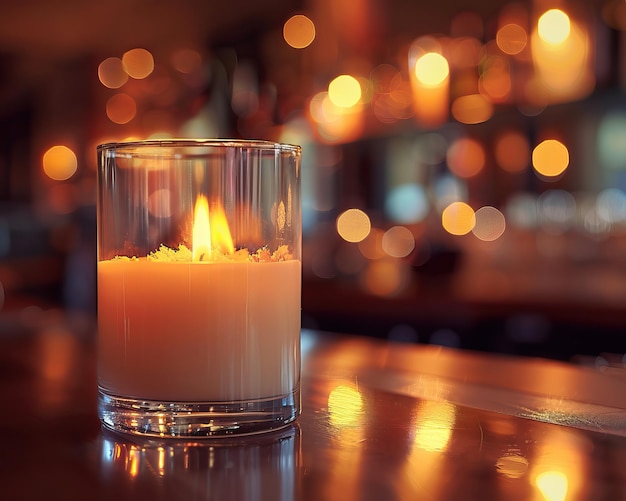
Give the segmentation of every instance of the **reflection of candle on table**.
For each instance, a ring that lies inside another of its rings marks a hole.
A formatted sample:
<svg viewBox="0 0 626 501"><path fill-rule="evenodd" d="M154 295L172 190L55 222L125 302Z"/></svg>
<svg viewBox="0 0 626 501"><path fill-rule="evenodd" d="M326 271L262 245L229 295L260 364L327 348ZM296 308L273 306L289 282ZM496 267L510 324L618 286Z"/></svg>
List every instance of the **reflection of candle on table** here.
<svg viewBox="0 0 626 501"><path fill-rule="evenodd" d="M261 250L249 256L246 250L227 255L215 251L207 235L205 243L194 242L193 252L181 245L180 250L165 249L146 258L118 258L98 262L99 334L99 379L101 387L111 394L165 401L222 401L252 399L288 395L297 385L299 358L301 263L289 256L285 247L274 251ZM200 234L194 221L194 240Z"/></svg>

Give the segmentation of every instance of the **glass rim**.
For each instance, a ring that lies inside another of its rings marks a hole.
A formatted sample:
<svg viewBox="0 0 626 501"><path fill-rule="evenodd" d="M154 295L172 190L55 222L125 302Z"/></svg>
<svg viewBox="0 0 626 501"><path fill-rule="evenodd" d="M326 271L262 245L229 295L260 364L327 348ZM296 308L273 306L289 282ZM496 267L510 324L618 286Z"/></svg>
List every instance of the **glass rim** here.
<svg viewBox="0 0 626 501"><path fill-rule="evenodd" d="M165 148L176 148L180 147L185 148L201 147L224 148L253 148L259 150L289 152L300 154L302 150L301 146L293 144L282 143L268 140L246 139L208 138L170 138L168 139L150 139L110 142L99 144L96 148L98 152L139 148L147 147L154 148L164 147Z"/></svg>

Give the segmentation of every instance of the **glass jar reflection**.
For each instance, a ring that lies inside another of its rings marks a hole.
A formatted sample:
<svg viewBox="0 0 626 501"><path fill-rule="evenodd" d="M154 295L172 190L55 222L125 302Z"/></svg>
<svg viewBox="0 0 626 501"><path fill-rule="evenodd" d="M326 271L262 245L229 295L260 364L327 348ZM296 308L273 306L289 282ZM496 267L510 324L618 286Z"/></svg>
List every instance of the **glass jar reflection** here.
<svg viewBox="0 0 626 501"><path fill-rule="evenodd" d="M126 496L135 492L144 496L151 492L195 499L258 499L289 500L297 498L300 482L301 436L299 426L291 426L282 432L241 438L234 440L227 439L190 441L162 441L129 439L103 429L100 441L100 472L101 490L105 492L113 486ZM116 492L107 492L113 496Z"/></svg>

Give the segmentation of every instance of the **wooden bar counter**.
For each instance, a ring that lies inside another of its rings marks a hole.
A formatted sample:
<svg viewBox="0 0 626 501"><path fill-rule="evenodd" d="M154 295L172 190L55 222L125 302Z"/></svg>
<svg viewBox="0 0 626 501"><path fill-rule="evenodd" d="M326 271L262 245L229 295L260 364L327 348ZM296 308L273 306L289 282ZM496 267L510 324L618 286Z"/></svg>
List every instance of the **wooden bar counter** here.
<svg viewBox="0 0 626 501"><path fill-rule="evenodd" d="M53 311L37 314L35 318L0 316L0 444L0 500L117 500L375 500L626 500L626 377L619 368L598 369L544 359L508 357L429 346L391 343L371 338L309 331L303 331L303 412L297 424L279 432L234 440L206 439L196 441L148 440L114 434L101 429L96 410L95 326L91 320Z"/></svg>

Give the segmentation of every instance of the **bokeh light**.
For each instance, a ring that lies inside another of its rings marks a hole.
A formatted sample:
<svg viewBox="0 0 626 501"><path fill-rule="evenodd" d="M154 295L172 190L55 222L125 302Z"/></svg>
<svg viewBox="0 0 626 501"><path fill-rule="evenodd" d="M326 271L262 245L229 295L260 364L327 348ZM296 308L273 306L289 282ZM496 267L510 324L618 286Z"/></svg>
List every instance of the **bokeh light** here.
<svg viewBox="0 0 626 501"><path fill-rule="evenodd" d="M107 117L113 122L117 124L125 124L131 121L135 117L137 110L136 103L133 97L124 93L120 93L113 96L107 101L106 110Z"/></svg>
<svg viewBox="0 0 626 501"><path fill-rule="evenodd" d="M98 67L98 77L100 82L107 88L116 89L121 87L128 81L129 77L125 70L121 59L116 57L109 57L100 63Z"/></svg>
<svg viewBox="0 0 626 501"><path fill-rule="evenodd" d="M453 117L459 122L467 124L476 124L485 122L491 118L494 112L494 108L491 102L487 101L481 94L473 94L458 97L452 104L451 112Z"/></svg>
<svg viewBox="0 0 626 501"><path fill-rule="evenodd" d="M309 114L312 120L319 123L327 121L329 119L327 111L328 92L319 92L310 99L308 108Z"/></svg>
<svg viewBox="0 0 626 501"><path fill-rule="evenodd" d="M449 66L445 57L438 53L430 52L423 55L416 61L414 70L416 78L423 84L429 86L435 86L439 85L445 81L449 74Z"/></svg>
<svg viewBox="0 0 626 501"><path fill-rule="evenodd" d="M442 54L444 48L441 40L434 37L427 36L415 40L408 49L409 79L412 92L412 100L413 118L423 129L436 130L449 121L450 107L450 69L448 61Z"/></svg>
<svg viewBox="0 0 626 501"><path fill-rule="evenodd" d="M386 231L383 235L382 240L382 247L386 254L392 257L401 258L408 256L415 249L415 238L412 232L407 228L403 226L394 226Z"/></svg>
<svg viewBox="0 0 626 501"><path fill-rule="evenodd" d="M512 85L510 70L510 64L506 58L498 56L491 56L483 63L483 70L479 82L479 88L480 92L488 97L491 101L498 102L506 101L511 93Z"/></svg>
<svg viewBox="0 0 626 501"><path fill-rule="evenodd" d="M509 55L516 55L523 51L528 42L528 35L522 27L514 23L510 23L503 26L497 31L496 38L496 42L501 51Z"/></svg>
<svg viewBox="0 0 626 501"><path fill-rule="evenodd" d="M385 255L382 245L382 240L384 233L383 231L377 228L372 228L366 238L362 240L358 243L358 248L362 255L369 260L382 259Z"/></svg>
<svg viewBox="0 0 626 501"><path fill-rule="evenodd" d="M406 224L420 222L427 216L429 209L429 201L425 189L421 186L414 183L398 185L389 191L385 203L385 207L388 217L393 221Z"/></svg>
<svg viewBox="0 0 626 501"><path fill-rule="evenodd" d="M530 164L530 145L528 140L522 133L512 130L505 130L497 135L495 139L494 154L496 162L503 170L513 173L520 172L527 168Z"/></svg>
<svg viewBox="0 0 626 501"><path fill-rule="evenodd" d="M469 178L474 176L482 170L485 164L486 155L483 146L476 140L469 138L460 138L452 143L447 153L447 160L449 168L453 173L462 178Z"/></svg>
<svg viewBox="0 0 626 501"><path fill-rule="evenodd" d="M597 131L597 148L600 160L603 166L616 171L626 168L626 139L626 112L616 110L608 113L601 118Z"/></svg>
<svg viewBox="0 0 626 501"><path fill-rule="evenodd" d="M328 92L321 92L313 96L309 104L309 111L311 118L317 123L317 131L320 137L324 142L331 143L342 141L356 140L360 136L363 126L363 112L361 106L345 107L338 106L331 101Z"/></svg>
<svg viewBox="0 0 626 501"><path fill-rule="evenodd" d="M512 226L524 229L533 229L537 227L538 223L538 210L536 197L529 193L519 192L508 199L506 206L506 219Z"/></svg>
<svg viewBox="0 0 626 501"><path fill-rule="evenodd" d="M449 233L453 235L464 235L470 232L474 228L476 221L475 211L469 205L464 202L453 202L447 207L443 211L441 220L443 228Z"/></svg>
<svg viewBox="0 0 626 501"><path fill-rule="evenodd" d="M396 260L385 259L369 262L362 276L362 286L371 294L382 297L391 297L401 292L408 281L408 275L405 268Z"/></svg>
<svg viewBox="0 0 626 501"><path fill-rule="evenodd" d="M372 70L369 81L372 88L372 94L371 107L374 115L381 123L393 123L399 120L410 118L412 114L412 98L410 82L397 68L389 64L381 64Z"/></svg>
<svg viewBox="0 0 626 501"><path fill-rule="evenodd" d="M154 60L152 54L146 49L140 48L136 48L125 52L122 58L122 62L125 70L129 76L135 79L143 79L150 75L154 69Z"/></svg>
<svg viewBox="0 0 626 501"><path fill-rule="evenodd" d="M626 193L618 188L606 188L599 193L596 199L596 211L599 217L610 224L619 223L626 221Z"/></svg>
<svg viewBox="0 0 626 501"><path fill-rule="evenodd" d="M286 21L283 27L283 36L286 43L293 48L300 49L307 47L314 41L316 33L315 26L311 19L304 15L295 15Z"/></svg>
<svg viewBox="0 0 626 501"><path fill-rule="evenodd" d="M565 102L579 99L591 93L595 86L594 49L588 27L583 24L570 22L566 14L560 11L555 11L561 13L553 15L555 28L548 26L543 34L539 28L532 33L530 45L537 78L528 83L536 87L532 94L541 96L549 102Z"/></svg>
<svg viewBox="0 0 626 501"><path fill-rule="evenodd" d="M554 139L550 139L542 142L534 148L532 155L532 164L537 173L549 178L558 176L564 172L569 165L569 152L565 145L559 141Z"/></svg>
<svg viewBox="0 0 626 501"><path fill-rule="evenodd" d="M337 231L343 239L349 242L359 242L366 238L370 232L371 228L371 223L369 218L366 213L358 209L348 209L337 218Z"/></svg>
<svg viewBox="0 0 626 501"><path fill-rule="evenodd" d="M69 147L62 145L55 145L48 149L44 154L42 160L42 165L44 173L50 178L54 180L66 180L73 176L77 170L77 158L75 153Z"/></svg>
<svg viewBox="0 0 626 501"><path fill-rule="evenodd" d="M607 237L612 228L612 224L600 216L597 210L595 210L592 204L591 208L587 202L581 210L580 221L587 235L591 236L592 239L597 240L601 240Z"/></svg>
<svg viewBox="0 0 626 501"><path fill-rule="evenodd" d="M482 57L483 45L478 39L471 37L462 37L448 40L448 49L446 55L449 64L451 68L468 70L468 73L456 73L459 82L463 77L467 82L471 81L466 77L475 77L475 69L480 63Z"/></svg>
<svg viewBox="0 0 626 501"><path fill-rule="evenodd" d="M358 80L354 77L350 75L340 75L331 81L328 87L328 96L331 102L336 106L343 108L349 108L355 105L360 101L362 94L361 86Z"/></svg>
<svg viewBox="0 0 626 501"><path fill-rule="evenodd" d="M359 103L365 104L369 104L373 101L374 95L374 85L370 78L366 77L359 76L355 78L359 84L360 90L360 96Z"/></svg>
<svg viewBox="0 0 626 501"><path fill-rule="evenodd" d="M573 227L576 223L577 211L577 205L576 200L570 192L560 189L555 190L548 190L542 193L537 199L537 213L538 221L542 229L554 234L561 234Z"/></svg>
<svg viewBox="0 0 626 501"><path fill-rule="evenodd" d="M478 209L475 214L475 225L472 230L473 234L479 239L483 241L493 241L501 237L505 230L506 226L505 218L501 211L494 207L489 206L485 206Z"/></svg>
<svg viewBox="0 0 626 501"><path fill-rule="evenodd" d="M550 9L540 16L537 27L539 37L546 42L552 44L558 44L563 42L569 37L571 26L569 17L566 13L559 9Z"/></svg>
<svg viewBox="0 0 626 501"><path fill-rule="evenodd" d="M181 73L186 74L191 74L199 71L202 67L202 56L198 51L190 48L183 48L172 52L171 61L174 68Z"/></svg>

